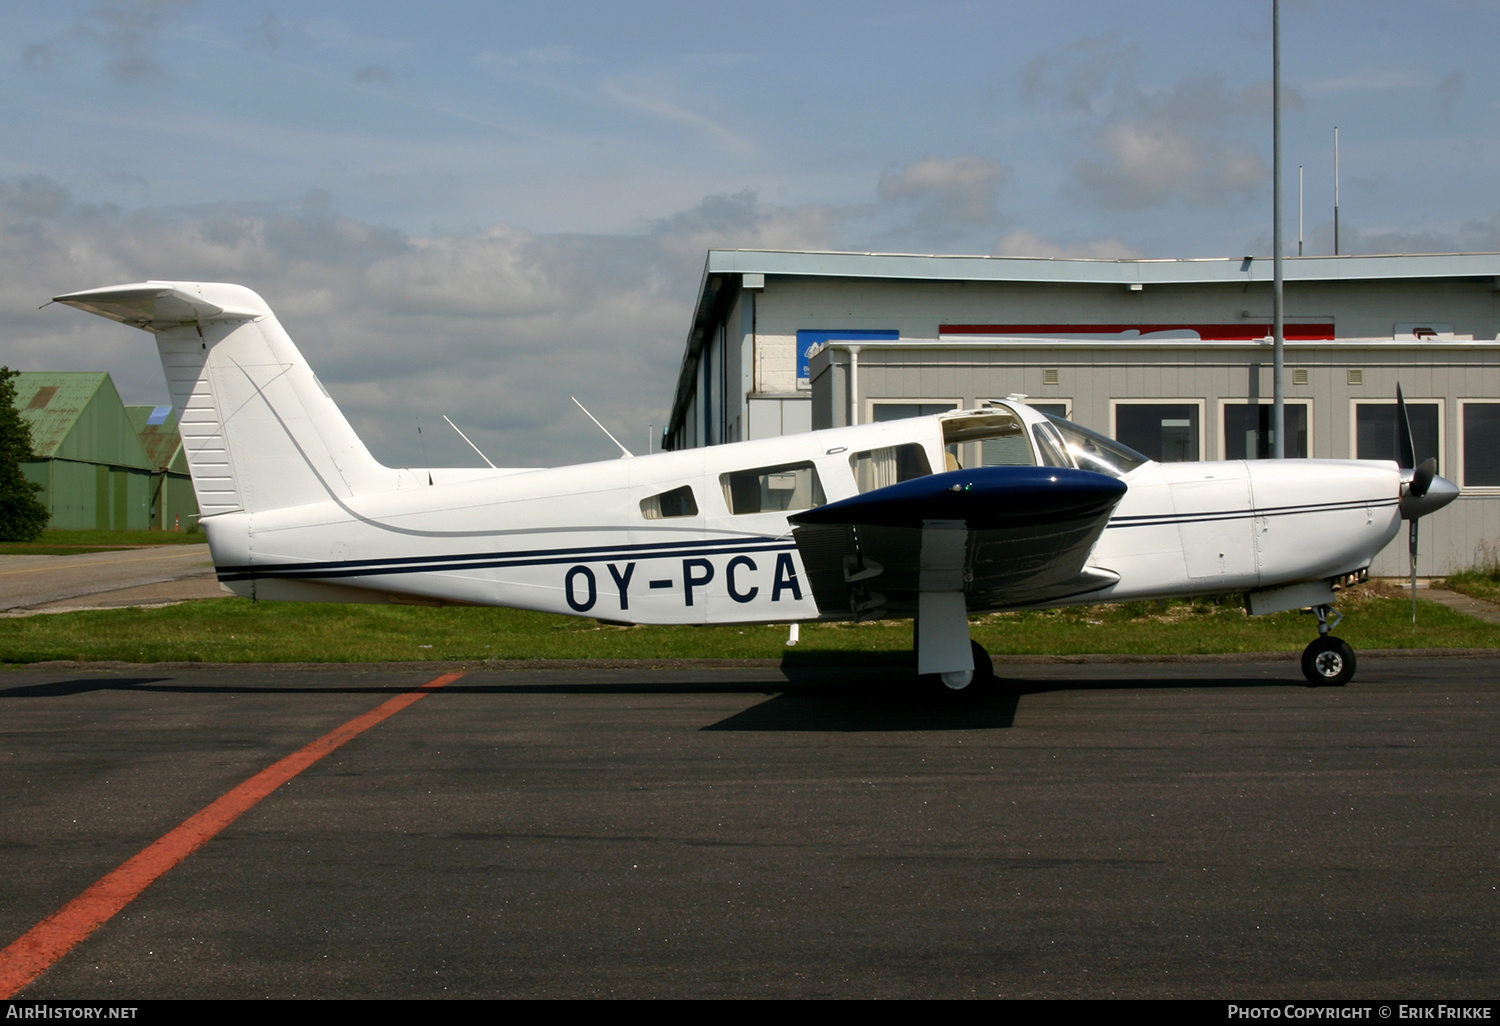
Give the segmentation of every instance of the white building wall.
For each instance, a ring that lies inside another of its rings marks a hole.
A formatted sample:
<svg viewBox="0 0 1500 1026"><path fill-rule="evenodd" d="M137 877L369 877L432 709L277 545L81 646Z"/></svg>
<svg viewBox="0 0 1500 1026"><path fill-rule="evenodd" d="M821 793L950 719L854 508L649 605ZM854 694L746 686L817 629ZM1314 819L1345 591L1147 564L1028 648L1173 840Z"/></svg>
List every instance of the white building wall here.
<svg viewBox="0 0 1500 1026"><path fill-rule="evenodd" d="M937 339L945 325L1018 324L1270 324L1270 281L1215 279L1206 271L1202 282L1143 285L1086 282L835 276L803 273L780 276L767 264L751 286L721 308L703 346L713 382L705 381L701 365L678 437L685 446L790 433L848 422L847 355L836 349L816 364L828 378L797 388L797 331L898 331L902 339ZM1271 397L1272 351L1248 346L1147 350L1118 345L1013 347L983 354L959 346L886 354L867 344L860 353L861 410L872 398L953 399L967 405L1013 393L1070 404L1074 420L1113 434L1112 405L1123 399L1183 400L1202 403L1204 459L1223 456L1222 402ZM1399 381L1409 399L1443 401L1442 473L1459 480L1460 399L1500 399L1500 348L1414 342L1404 346L1288 346L1287 398L1310 400L1309 426L1314 456L1352 457L1352 407L1357 399L1389 399ZM1494 340L1500 332L1500 300L1495 277L1363 279L1356 276L1380 270L1381 258L1349 259L1346 280L1342 263L1324 280L1287 282L1287 324L1333 324L1338 338L1392 339L1415 324L1431 323L1459 339ZM1470 491L1423 526L1422 573L1441 573L1471 563L1478 545L1500 543L1500 488ZM1405 573L1404 535L1376 565L1381 574ZM824 255L750 254L746 257L820 260ZM1396 258L1426 267L1447 258ZM1349 384L1349 370L1363 371L1363 384ZM1308 384L1294 385L1295 370L1308 372ZM705 394L712 404L709 419L702 414ZM1048 369L1056 371L1056 384L1043 381ZM705 436L706 420L721 425Z"/></svg>

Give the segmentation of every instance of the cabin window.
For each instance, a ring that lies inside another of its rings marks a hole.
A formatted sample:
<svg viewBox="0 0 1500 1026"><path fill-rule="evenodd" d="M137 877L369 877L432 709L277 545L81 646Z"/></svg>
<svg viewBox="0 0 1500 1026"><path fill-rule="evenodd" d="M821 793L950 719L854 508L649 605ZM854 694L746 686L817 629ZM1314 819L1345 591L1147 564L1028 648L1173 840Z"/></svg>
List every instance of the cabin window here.
<svg viewBox="0 0 1500 1026"><path fill-rule="evenodd" d="M980 447L980 465L985 466L1032 466L1035 462L1025 434L1017 434L982 440Z"/></svg>
<svg viewBox="0 0 1500 1026"><path fill-rule="evenodd" d="M930 475L932 471L925 450L920 444L909 443L856 453L850 459L858 490L863 493L913 479Z"/></svg>
<svg viewBox="0 0 1500 1026"><path fill-rule="evenodd" d="M1066 446L1056 429L1050 424L1038 424L1033 427L1033 435L1042 466L1068 468L1073 465L1066 454Z"/></svg>
<svg viewBox="0 0 1500 1026"><path fill-rule="evenodd" d="M826 500L814 466L809 462L797 463L732 472L721 475L720 479L727 505L733 515L801 510L824 504Z"/></svg>
<svg viewBox="0 0 1500 1026"><path fill-rule="evenodd" d="M1075 423L1055 417L1049 417L1050 423L1063 438L1068 453L1078 468L1120 478L1149 461L1147 457L1115 441Z"/></svg>
<svg viewBox="0 0 1500 1026"><path fill-rule="evenodd" d="M650 520L680 517L690 517L698 515L698 509L691 487L684 486L643 499L640 504L643 517Z"/></svg>
<svg viewBox="0 0 1500 1026"><path fill-rule="evenodd" d="M945 444L951 452L956 452L960 466L1033 466L1035 461L1024 424L1015 413L1005 407L996 407L980 413L970 413L945 419L942 423Z"/></svg>

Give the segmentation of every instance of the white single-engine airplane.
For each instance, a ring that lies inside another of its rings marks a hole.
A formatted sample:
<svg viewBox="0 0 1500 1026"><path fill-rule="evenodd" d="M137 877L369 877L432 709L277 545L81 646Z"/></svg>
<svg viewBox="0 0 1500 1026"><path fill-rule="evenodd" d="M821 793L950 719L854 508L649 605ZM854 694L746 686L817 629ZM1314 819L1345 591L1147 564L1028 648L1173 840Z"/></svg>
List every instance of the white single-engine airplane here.
<svg viewBox="0 0 1500 1026"><path fill-rule="evenodd" d="M918 672L960 693L992 678L991 659L969 636L969 616L994 611L1240 591L1254 614L1311 606L1321 632L1303 654L1303 671L1312 683L1343 684L1354 675L1354 652L1331 632L1336 586L1362 575L1405 520L1414 521L1452 501L1459 489L1436 474L1433 460L1414 470L1408 431L1403 463L1329 460L1239 461L1158 464L1101 435L1014 402L992 403L987 408L560 468L394 469L375 462L261 297L233 284L150 281L57 296L60 302L155 333L218 577L230 591L257 599L491 605L593 617L607 622L671 624L756 623L914 617Z"/></svg>

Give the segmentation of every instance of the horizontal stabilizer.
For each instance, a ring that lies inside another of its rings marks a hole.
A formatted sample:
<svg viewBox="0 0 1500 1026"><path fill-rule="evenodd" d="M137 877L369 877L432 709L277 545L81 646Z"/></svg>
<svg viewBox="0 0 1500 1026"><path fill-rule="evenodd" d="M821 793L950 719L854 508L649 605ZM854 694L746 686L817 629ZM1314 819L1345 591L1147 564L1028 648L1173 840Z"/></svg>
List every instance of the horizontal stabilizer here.
<svg viewBox="0 0 1500 1026"><path fill-rule="evenodd" d="M185 324L229 320L248 320L270 315L269 308L248 303L226 305L210 301L199 294L195 283L144 282L83 291L54 297L54 301L148 331L158 332ZM251 296L255 295L247 290L237 290Z"/></svg>

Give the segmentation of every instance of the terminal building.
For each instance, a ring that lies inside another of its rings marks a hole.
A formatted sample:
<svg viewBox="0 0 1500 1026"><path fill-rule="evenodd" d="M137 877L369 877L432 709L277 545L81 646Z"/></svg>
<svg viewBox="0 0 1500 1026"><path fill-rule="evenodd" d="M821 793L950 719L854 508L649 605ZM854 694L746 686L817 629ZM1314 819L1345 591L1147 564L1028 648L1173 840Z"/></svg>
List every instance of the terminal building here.
<svg viewBox="0 0 1500 1026"><path fill-rule="evenodd" d="M663 445L677 449L983 406L989 401L1017 398L1101 432L1161 461L1266 458L1271 452L1273 262L1269 259L1115 260L716 250L708 254ZM1284 260L1285 452L1288 457L1397 459L1396 387L1403 387L1418 459L1436 456L1441 474L1461 485L1463 497L1423 524L1419 574L1437 575L1470 566L1500 542L1500 254L1292 257ZM1404 533L1378 557L1373 572L1397 577L1408 572Z"/></svg>

